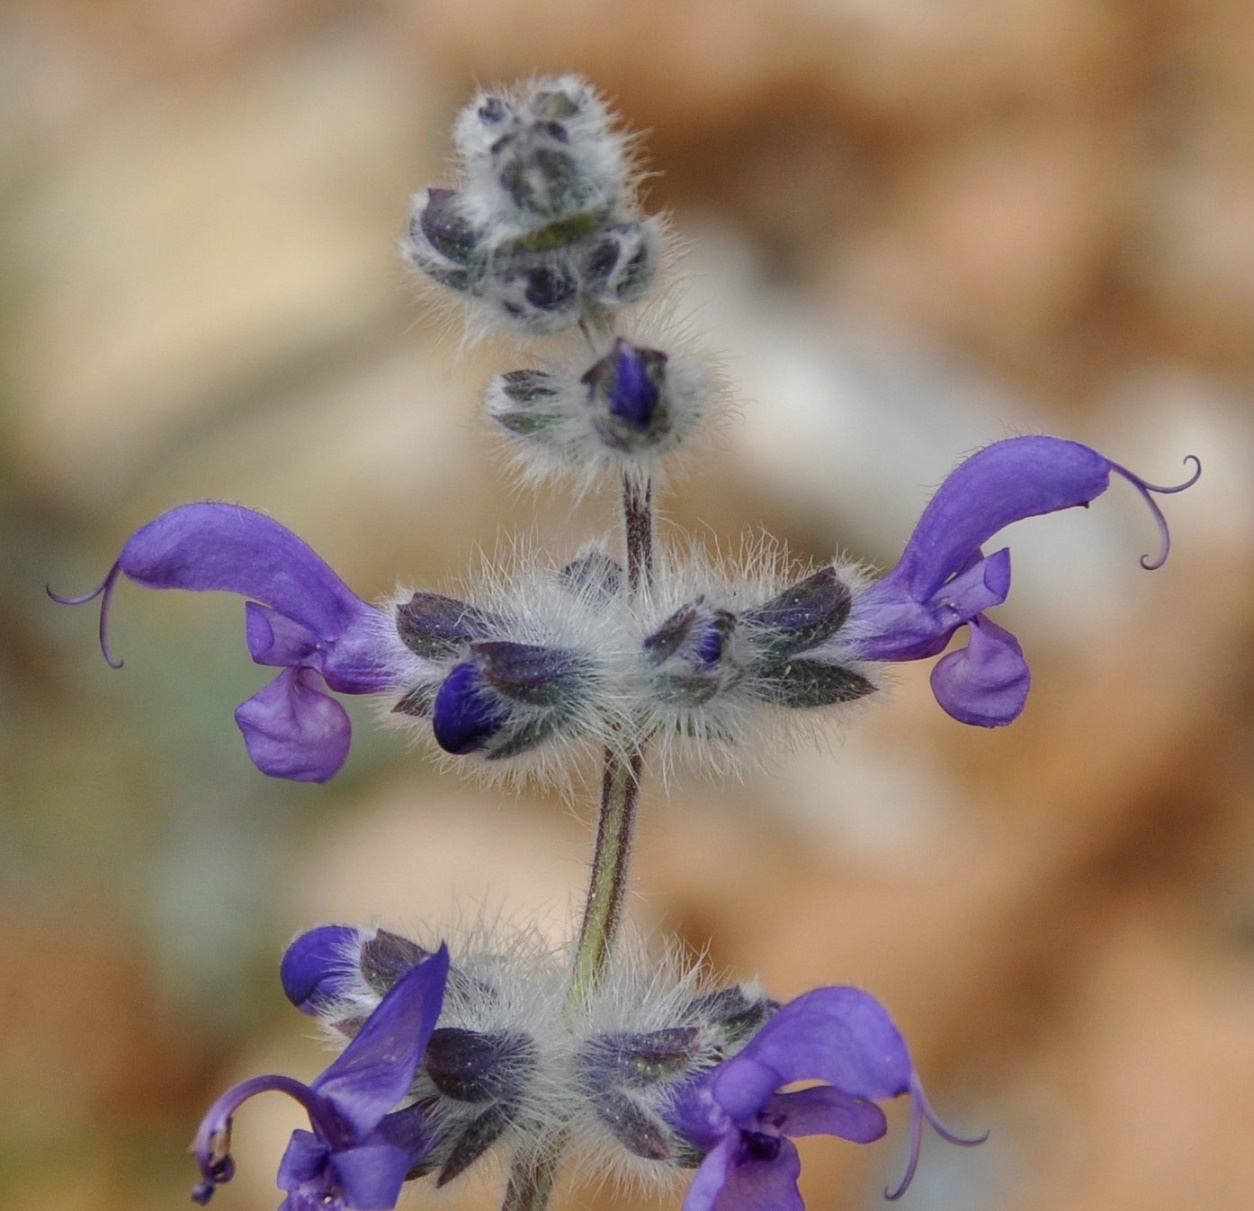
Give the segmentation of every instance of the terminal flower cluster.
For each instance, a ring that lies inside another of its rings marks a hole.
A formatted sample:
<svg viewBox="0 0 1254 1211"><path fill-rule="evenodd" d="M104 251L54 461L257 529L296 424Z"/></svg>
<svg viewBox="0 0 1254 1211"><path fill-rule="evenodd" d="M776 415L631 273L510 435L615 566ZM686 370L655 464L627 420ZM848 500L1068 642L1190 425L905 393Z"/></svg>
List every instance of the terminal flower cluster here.
<svg viewBox="0 0 1254 1211"><path fill-rule="evenodd" d="M558 334L589 318L600 320L642 297L654 279L661 250L661 222L638 213L626 139L614 131L605 105L581 78L564 75L513 94L481 93L461 114L452 133L464 183L459 189L428 188L415 195L405 254L426 278L473 303L486 321L532 334Z"/></svg>

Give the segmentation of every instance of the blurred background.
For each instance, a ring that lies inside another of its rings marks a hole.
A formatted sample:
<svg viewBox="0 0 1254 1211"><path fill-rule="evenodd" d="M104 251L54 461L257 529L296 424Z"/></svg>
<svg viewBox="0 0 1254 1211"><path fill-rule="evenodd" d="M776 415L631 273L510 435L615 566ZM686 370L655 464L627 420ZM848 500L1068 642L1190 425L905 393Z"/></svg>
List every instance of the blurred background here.
<svg viewBox="0 0 1254 1211"><path fill-rule="evenodd" d="M805 558L853 557L891 566L930 491L966 452L1013 432L1056 432L1091 444L1155 482L1178 482L1189 452L1206 465L1200 485L1166 502L1176 549L1153 576L1136 563L1158 538L1137 496L1121 483L1089 509L1023 524L1012 534L1017 585L998 618L1021 635L1036 677L1025 716L1004 732L963 729L935 708L924 667L902 667L891 698L862 713L826 752L771 753L768 773L725 784L688 776L646 793L632 910L642 930L675 932L738 978L756 974L781 998L822 983L858 983L885 1001L907 1033L936 1108L956 1130L992 1133L975 1151L928 1141L909 1211L1106 1211L1254 1205L1254 743L1254 204L1254 8L1242 0L678 0L470 0L457 4L283 0L11 0L0 12L0 454L0 1201L31 1211L139 1211L183 1205L195 1174L183 1152L204 1107L226 1084L263 1070L313 1077L325 1058L277 987L276 962L293 931L325 920L376 921L430 940L451 917L487 912L566 934L591 846L588 806L501 796L436 772L424 753L360 708L349 766L326 788L269 781L249 765L229 711L269 678L247 660L238 600L119 589L114 616L115 673L96 651L94 608L57 609L43 595L97 584L127 534L176 502L217 497L267 510L306 538L368 599L404 583L439 588L519 533L560 551L613 524L614 499L592 498L572 519L565 494L512 489L476 402L502 351L459 351L457 330L415 302L395 255L411 191L447 180L447 127L476 84L565 69L587 73L643 137L650 208L668 208L687 243L685 303L710 348L723 351L739 414L663 498L668 527L726 547L763 527ZM888 1141L863 1150L825 1139L806 1146L803 1188L811 1209L875 1208L905 1159L901 1106ZM236 1131L240 1176L216 1201L241 1211L274 1207L273 1168L300 1111L280 1098L248 1106ZM679 1190L654 1201L588 1188L571 1205L679 1207ZM438 1195L444 1208L492 1207L496 1188L470 1180ZM419 1185L401 1206L438 1198Z"/></svg>

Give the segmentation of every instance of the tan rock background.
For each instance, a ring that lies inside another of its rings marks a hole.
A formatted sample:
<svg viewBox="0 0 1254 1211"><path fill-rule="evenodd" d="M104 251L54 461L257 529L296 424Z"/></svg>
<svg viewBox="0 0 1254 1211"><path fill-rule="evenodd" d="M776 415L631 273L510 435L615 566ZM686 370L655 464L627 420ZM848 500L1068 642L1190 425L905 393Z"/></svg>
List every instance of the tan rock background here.
<svg viewBox="0 0 1254 1211"><path fill-rule="evenodd" d="M13 0L0 14L0 756L0 1200L28 1211L131 1211L182 1205L194 1174L182 1151L203 1108L227 1082L260 1070L315 1074L323 1059L278 991L274 964L291 932L324 919L368 919L421 931L481 906L564 933L589 844L587 808L489 795L446 776L362 708L350 766L327 788L281 786L248 766L229 711L263 681L243 650L238 602L120 590L113 625L121 673L98 659L90 613L52 608L43 584L74 592L98 581L125 535L173 503L211 496L267 509L310 540L364 596L448 579L519 532L556 546L612 524L612 501L516 492L476 414L477 390L502 361L494 345L459 354L456 333L415 303L394 255L409 192L442 177L448 122L475 84L557 69L587 72L645 136L652 206L670 208L684 237L692 321L725 356L741 414L665 500L669 523L728 546L760 525L816 559L838 550L888 566L931 489L967 451L1004 434L1047 430L1090 442L1153 480L1173 481L1190 451L1207 467L1198 488L1166 502L1176 546L1167 568L1148 576L1136 564L1157 538L1135 495L1119 485L1090 510L1023 525L1013 536L1017 589L1003 613L1029 650L1036 682L1025 717L1002 733L963 730L933 706L923 668L903 668L893 700L859 715L827 753L774 754L768 772L730 785L687 777L647 795L634 910L643 929L677 931L737 976L757 973L782 997L824 982L857 982L885 1000L908 1033L935 1104L955 1127L992 1133L974 1152L930 1141L906 1208L975 1211L1161 1211L1254 1204L1254 744L1254 416L1254 9L1239 0L871 0L296 3L291 0ZM806 1146L804 1186L810 1208L874 1208L904 1158L901 1116L889 1141L864 1150L826 1140ZM239 1116L239 1180L217 1196L223 1208L272 1208L274 1163L299 1111L276 1100ZM443 1207L492 1206L493 1190L472 1184L440 1195ZM595 1189L574 1193L573 1205L636 1205Z"/></svg>

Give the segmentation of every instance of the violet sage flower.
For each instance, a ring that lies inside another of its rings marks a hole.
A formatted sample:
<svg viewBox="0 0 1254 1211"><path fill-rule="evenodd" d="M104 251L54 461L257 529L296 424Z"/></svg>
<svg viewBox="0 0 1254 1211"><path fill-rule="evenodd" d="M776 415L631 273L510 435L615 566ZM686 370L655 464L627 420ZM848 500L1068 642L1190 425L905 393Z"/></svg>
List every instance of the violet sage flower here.
<svg viewBox="0 0 1254 1211"><path fill-rule="evenodd" d="M82 604L100 597L100 646L109 665L120 667L108 644L108 621L112 596L119 574L149 589L222 590L246 596L246 641L254 662L284 670L268 685L234 711L251 760L265 774L300 781L324 782L338 771L347 757L351 736L349 715L323 688L349 694L363 694L396 687L410 658L387 614L357 597L304 541L271 518L236 505L202 501L173 508L131 535L104 581L93 592L76 598L52 596L64 604Z"/></svg>
<svg viewBox="0 0 1254 1211"><path fill-rule="evenodd" d="M1010 587L1010 554L1005 547L985 557L981 546L1005 526L1026 518L1090 503L1108 488L1112 471L1132 484L1150 507L1162 537L1158 557L1141 559L1147 571L1163 566L1170 548L1168 527L1154 495L1179 492L1195 483L1201 471L1199 460L1191 477L1175 486L1152 485L1095 450L1072 441L1046 436L1024 436L996 442L967 459L942 483L923 513L896 567L856 596L846 635L856 658L873 661L904 661L930 657L943 651L958 628L968 627L968 646L939 660L931 675L932 690L943 709L960 722L989 727L1010 724L1022 711L1031 681L1028 666L1016 637L990 620L984 611L1005 601Z"/></svg>
<svg viewBox="0 0 1254 1211"><path fill-rule="evenodd" d="M243 1082L224 1093L204 1116L192 1148L203 1177L191 1196L201 1205L208 1203L216 1187L234 1176L230 1142L233 1115L243 1103L260 1092L276 1091L288 1094L307 1110L312 1131L295 1130L280 1164L276 1183L287 1195L278 1211L385 1211L394 1207L405 1179L421 1167L436 1138L420 1105L396 1109L410 1095L417 1071L441 1011L449 963L447 948L442 948L407 971L390 989L340 1056L309 1085L282 1075L260 1076Z"/></svg>
<svg viewBox="0 0 1254 1211"><path fill-rule="evenodd" d="M984 1140L959 1138L940 1123L924 1097L906 1043L883 1007L870 995L849 987L826 987L807 993L779 1009L738 1053L677 1090L666 1113L675 1130L704 1157L683 1204L683 1211L739 1211L768 1207L775 1211L804 1211L797 1183L801 1162L792 1138L823 1133L858 1143L870 1143L886 1134L886 1118L876 1102L909 1093L913 1101L910 1152L906 1173L889 1198L900 1198L914 1177L920 1151L922 1127L925 1120L947 1140L966 1146ZM786 1085L817 1078L826 1084L784 1092Z"/></svg>

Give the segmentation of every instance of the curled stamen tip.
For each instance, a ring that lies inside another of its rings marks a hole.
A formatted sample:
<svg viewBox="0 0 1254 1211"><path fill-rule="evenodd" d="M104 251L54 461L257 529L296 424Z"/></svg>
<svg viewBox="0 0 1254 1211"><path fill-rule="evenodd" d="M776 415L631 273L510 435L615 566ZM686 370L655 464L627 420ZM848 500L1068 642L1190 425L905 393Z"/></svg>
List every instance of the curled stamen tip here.
<svg viewBox="0 0 1254 1211"><path fill-rule="evenodd" d="M981 1145L989 1139L991 1133L988 1128L977 1136L966 1136L958 1135L934 1118L930 1118L929 1121L936 1132L948 1142L963 1147L973 1147Z"/></svg>
<svg viewBox="0 0 1254 1211"><path fill-rule="evenodd" d="M1119 464L1111 462L1110 467L1132 484L1141 495L1152 512L1161 536L1160 552L1156 559L1144 554L1140 560L1141 567L1148 571L1158 570L1165 564L1170 552L1170 531L1161 509L1153 498L1153 494L1173 494L1181 492L1194 485L1201 476L1202 466L1199 457L1189 454L1183 461L1187 464L1191 462L1194 466L1193 473L1186 479L1177 485L1161 485L1149 483Z"/></svg>
<svg viewBox="0 0 1254 1211"><path fill-rule="evenodd" d="M973 1137L959 1135L943 1123L931 1107L917 1078L912 1077L909 1092L913 1100L910 1130L910 1152L905 1172L899 1184L892 1191L885 1187L884 1196L888 1201L897 1201L904 1195L912 1183L916 1173L921 1153L923 1123L927 1122L942 1139L962 1147L978 1146L989 1138L989 1130Z"/></svg>
<svg viewBox="0 0 1254 1211"><path fill-rule="evenodd" d="M1202 471L1202 465L1198 456L1191 454L1184 457L1183 461L1186 465L1191 462L1194 467L1192 474L1184 481L1177 485L1162 486L1145 484L1150 491L1162 494L1172 494L1180 492L1194 485L1200 478Z"/></svg>
<svg viewBox="0 0 1254 1211"><path fill-rule="evenodd" d="M74 606L88 603L100 595L104 590L106 581L101 584L87 594L71 597L56 593L49 585L45 584L45 590L49 598L58 604Z"/></svg>
<svg viewBox="0 0 1254 1211"><path fill-rule="evenodd" d="M917 1114L931 1126L935 1132L948 1142L965 1147L972 1147L985 1143L991 1133L987 1130L977 1136L963 1136L956 1133L942 1121L931 1106L924 1093L921 1085L915 1080L912 1090Z"/></svg>
<svg viewBox="0 0 1254 1211"><path fill-rule="evenodd" d="M108 622L112 593L116 580L121 569L120 562L115 562L105 579L89 593L74 597L63 596L53 591L50 586L45 585L45 589L49 597L58 604L74 606L88 603L98 598L102 598L99 625L99 640L102 653L108 665L115 669L123 668L123 661L113 656L108 639Z"/></svg>

